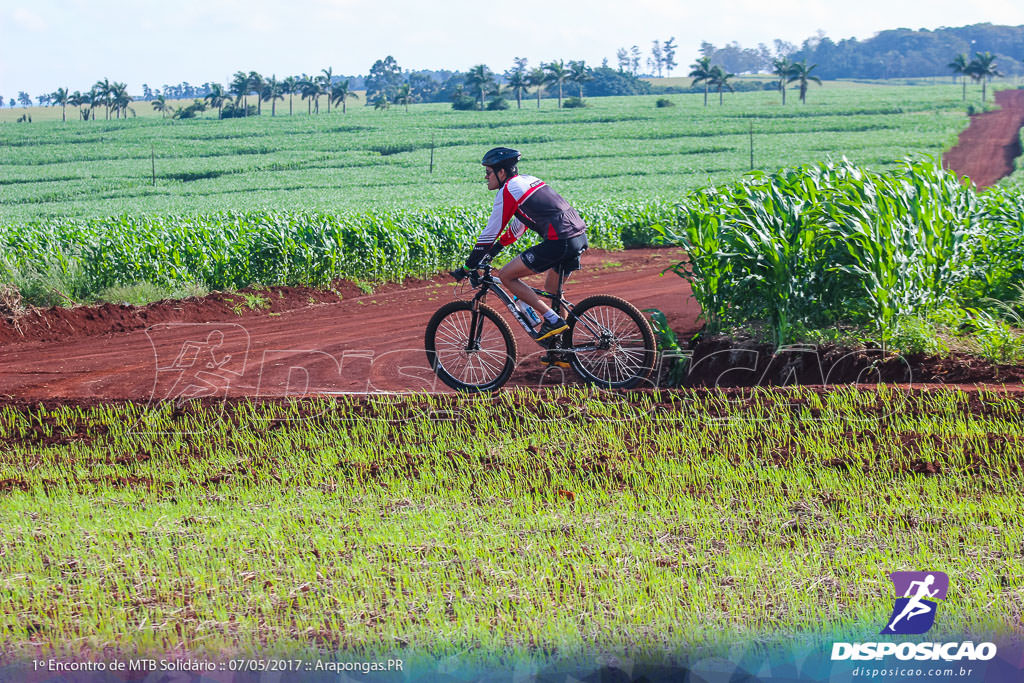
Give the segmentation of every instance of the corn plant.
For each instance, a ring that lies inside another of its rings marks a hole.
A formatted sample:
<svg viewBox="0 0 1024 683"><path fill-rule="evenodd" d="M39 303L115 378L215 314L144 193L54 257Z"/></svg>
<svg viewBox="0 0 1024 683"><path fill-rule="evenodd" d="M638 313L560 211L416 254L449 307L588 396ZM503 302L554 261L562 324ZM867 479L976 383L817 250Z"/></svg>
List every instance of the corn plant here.
<svg viewBox="0 0 1024 683"><path fill-rule="evenodd" d="M857 167L844 159L770 174L754 174L732 185L690 193L678 206L675 225L661 226L662 239L686 247L689 258L673 270L688 280L713 332L727 325L742 326L756 320L767 321L777 344L787 343L799 329L820 328L840 322L871 323L884 344L895 336L903 319L924 315L959 298L986 277L988 290L1021 267L1015 257L1022 243L1019 202L983 200L932 160L906 161L897 171L879 173ZM985 269L988 262L1000 264L998 276Z"/></svg>

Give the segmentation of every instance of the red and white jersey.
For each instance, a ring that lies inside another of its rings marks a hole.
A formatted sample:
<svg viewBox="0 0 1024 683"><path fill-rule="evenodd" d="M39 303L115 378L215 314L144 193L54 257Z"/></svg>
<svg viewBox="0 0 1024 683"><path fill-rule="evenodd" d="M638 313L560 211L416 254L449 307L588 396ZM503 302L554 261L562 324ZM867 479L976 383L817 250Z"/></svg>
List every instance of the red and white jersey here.
<svg viewBox="0 0 1024 683"><path fill-rule="evenodd" d="M508 246L521 236L526 228L533 230L546 240L563 240L584 234L586 226L579 214L556 192L540 179L529 175L518 175L509 179L497 192L493 209L487 224L477 241L475 250L489 247L497 241L503 246Z"/></svg>

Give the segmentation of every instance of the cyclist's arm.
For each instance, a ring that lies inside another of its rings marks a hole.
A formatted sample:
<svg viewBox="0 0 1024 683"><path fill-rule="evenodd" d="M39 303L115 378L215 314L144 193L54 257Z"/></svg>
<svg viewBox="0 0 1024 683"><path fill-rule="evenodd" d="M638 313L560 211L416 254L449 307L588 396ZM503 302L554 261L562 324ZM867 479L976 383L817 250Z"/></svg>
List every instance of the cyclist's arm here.
<svg viewBox="0 0 1024 683"><path fill-rule="evenodd" d="M466 268L475 269L486 255L495 256L502 248L515 242L525 229L524 224L513 216L518 204L505 187L496 194L494 205L486 226L481 233L470 255L466 261Z"/></svg>

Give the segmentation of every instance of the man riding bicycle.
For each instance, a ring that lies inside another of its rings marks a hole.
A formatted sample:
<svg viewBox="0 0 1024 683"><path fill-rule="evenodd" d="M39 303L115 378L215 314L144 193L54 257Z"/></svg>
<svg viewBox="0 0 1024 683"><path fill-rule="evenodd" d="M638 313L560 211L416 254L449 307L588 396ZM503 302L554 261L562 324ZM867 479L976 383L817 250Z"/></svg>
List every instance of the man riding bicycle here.
<svg viewBox="0 0 1024 683"><path fill-rule="evenodd" d="M568 323L544 302L521 278L547 271L545 291L556 291L560 272L566 278L573 272L580 269L580 256L587 249L586 226L579 214L562 197L539 178L519 174L517 164L522 155L515 149L497 147L487 151L482 160L488 189L497 191L491 216L465 263L467 269L474 272L486 256L495 256L503 247L513 244L528 227L538 233L543 241L525 251L498 271L497 276L506 288L543 316L543 323L536 334L537 341L547 340L568 329ZM540 360L546 364L553 362L563 363L546 355Z"/></svg>

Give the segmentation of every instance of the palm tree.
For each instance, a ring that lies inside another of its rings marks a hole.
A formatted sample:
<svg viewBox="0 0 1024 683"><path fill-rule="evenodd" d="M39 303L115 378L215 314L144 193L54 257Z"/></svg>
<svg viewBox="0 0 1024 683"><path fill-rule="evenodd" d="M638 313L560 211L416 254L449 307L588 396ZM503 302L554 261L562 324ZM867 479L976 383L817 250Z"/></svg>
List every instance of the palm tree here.
<svg viewBox="0 0 1024 683"><path fill-rule="evenodd" d="M558 84L558 107L561 108L563 95L563 83L570 78L570 70L566 68L563 60L558 60L557 62L553 61L547 64L542 65L546 73L546 78L547 82Z"/></svg>
<svg viewBox="0 0 1024 683"><path fill-rule="evenodd" d="M381 93L374 101L374 106L375 110L386 110L390 107L390 103L385 93Z"/></svg>
<svg viewBox="0 0 1024 683"><path fill-rule="evenodd" d="M541 95L543 87L547 82L547 75L542 67L535 67L526 77L528 85L536 87L537 107L539 110L541 102Z"/></svg>
<svg viewBox="0 0 1024 683"><path fill-rule="evenodd" d="M486 65L481 64L471 68L467 73L465 79L466 85L476 90L478 94L481 111L484 107L484 98L487 92L489 92L494 82L494 78L493 74Z"/></svg>
<svg viewBox="0 0 1024 683"><path fill-rule="evenodd" d="M152 106L155 111L161 112L163 118L165 118L167 111L169 111L170 107L166 100L165 96L161 94L151 101Z"/></svg>
<svg viewBox="0 0 1024 683"><path fill-rule="evenodd" d="M66 122L66 109L69 99L68 91L64 88L59 88L50 95L51 106L55 106L59 105L62 106L62 122Z"/></svg>
<svg viewBox="0 0 1024 683"><path fill-rule="evenodd" d="M321 86L319 82L316 78L311 78L307 77L299 82L299 88L302 99L308 99L307 107L309 116L313 113L312 107L314 99L316 102L316 112L319 113L319 97L321 93Z"/></svg>
<svg viewBox="0 0 1024 683"><path fill-rule="evenodd" d="M105 107L105 119L109 121L111 90L111 85L108 79L105 78L101 81L97 81L94 85L92 89L94 93L94 101L98 100L102 101Z"/></svg>
<svg viewBox="0 0 1024 683"><path fill-rule="evenodd" d="M557 60L546 64L542 64L546 74L546 82L558 85L558 108L562 108L563 90L563 84L571 79L571 70L565 65L563 60Z"/></svg>
<svg viewBox="0 0 1024 683"><path fill-rule="evenodd" d="M790 83L795 82L799 82L799 93L800 101L805 104L806 92L811 81L822 84L821 80L817 77L810 74L817 65L815 64L808 67L805 60L793 64L791 74L788 80Z"/></svg>
<svg viewBox="0 0 1024 683"><path fill-rule="evenodd" d="M292 97L294 93L299 92L299 79L294 76L289 76L281 82L282 89L282 93L287 94L289 98L289 115L291 116L293 112L292 107Z"/></svg>
<svg viewBox="0 0 1024 683"><path fill-rule="evenodd" d="M996 68L995 56L991 52L987 52L981 53L975 53L975 59L971 61L968 67L971 78L982 83L982 101L984 102L986 98L986 81L1002 75Z"/></svg>
<svg viewBox="0 0 1024 683"><path fill-rule="evenodd" d="M691 84L692 86L702 82L704 83L704 106L707 106L708 92L712 75L712 68L710 64L710 57L705 57L698 58L695 63L691 64L691 70L688 76L693 79Z"/></svg>
<svg viewBox="0 0 1024 683"><path fill-rule="evenodd" d="M340 102L343 110L343 114L347 113L346 102L347 98L352 97L358 98L357 94L349 90L349 79L333 84L330 91L330 100L336 104Z"/></svg>
<svg viewBox="0 0 1024 683"><path fill-rule="evenodd" d="M570 74L569 79L579 87L579 96L581 100L584 98L583 88L584 83L594 79L590 69L586 65L584 60L569 61Z"/></svg>
<svg viewBox="0 0 1024 683"><path fill-rule="evenodd" d="M782 101L783 107L786 103L786 86L787 80L792 73L792 63L788 57L780 57L772 60L773 69L771 73L778 77L777 83L782 95Z"/></svg>
<svg viewBox="0 0 1024 683"><path fill-rule="evenodd" d="M118 83L114 82L111 86L110 96L112 105L114 109L116 117L119 118L123 112L126 119L131 99L127 92L127 87L125 83Z"/></svg>
<svg viewBox="0 0 1024 683"><path fill-rule="evenodd" d="M264 81L262 90L259 95L263 101L270 101L272 108L272 117L276 115L276 99L283 99L283 91L282 84L276 80L276 75L272 75L271 78Z"/></svg>
<svg viewBox="0 0 1024 683"><path fill-rule="evenodd" d="M331 66L326 69L322 69L323 75L318 77L321 83L323 93L328 94L327 107L327 112L329 115L331 103L330 94L333 76L333 70Z"/></svg>
<svg viewBox="0 0 1024 683"><path fill-rule="evenodd" d="M249 91L249 75L241 71L237 71L233 76L229 87L229 91L235 98L236 107L241 102L243 107L243 116L247 115L247 100L246 96Z"/></svg>
<svg viewBox="0 0 1024 683"><path fill-rule="evenodd" d="M82 120L87 121L91 118L95 119L95 113L93 108L96 103L95 93L91 90L81 94L79 91L75 91L69 99L69 104L80 107L80 113Z"/></svg>
<svg viewBox="0 0 1024 683"><path fill-rule="evenodd" d="M719 66L716 65L711 68L711 74L708 82L711 87L716 87L720 98L720 107L723 103L723 89L727 89L731 92L735 92L732 86L728 81L736 75L732 73L728 73Z"/></svg>
<svg viewBox="0 0 1024 683"><path fill-rule="evenodd" d="M210 89L204 98L207 101L210 108L216 107L218 111L218 119L221 118L223 104L227 101L229 95L221 84L217 83L210 84Z"/></svg>
<svg viewBox="0 0 1024 683"><path fill-rule="evenodd" d="M947 65L953 72L954 83L958 74L962 79L962 99L966 101L966 89L967 77L970 76L970 63L966 53L960 53L954 60Z"/></svg>
<svg viewBox="0 0 1024 683"><path fill-rule="evenodd" d="M85 99L80 91L76 91L68 97L68 104L78 107L82 107L85 103ZM82 109L80 109L80 114L85 121L86 116Z"/></svg>
<svg viewBox="0 0 1024 683"><path fill-rule="evenodd" d="M521 108L521 99L523 95L530 83L529 78L523 71L517 70L508 74L508 87L512 90L517 102L517 108Z"/></svg>
<svg viewBox="0 0 1024 683"><path fill-rule="evenodd" d="M254 71L251 71L248 76L248 88L247 92L255 92L257 96L257 115L261 115L261 104L262 100L261 93L265 84L263 77L258 73Z"/></svg>

